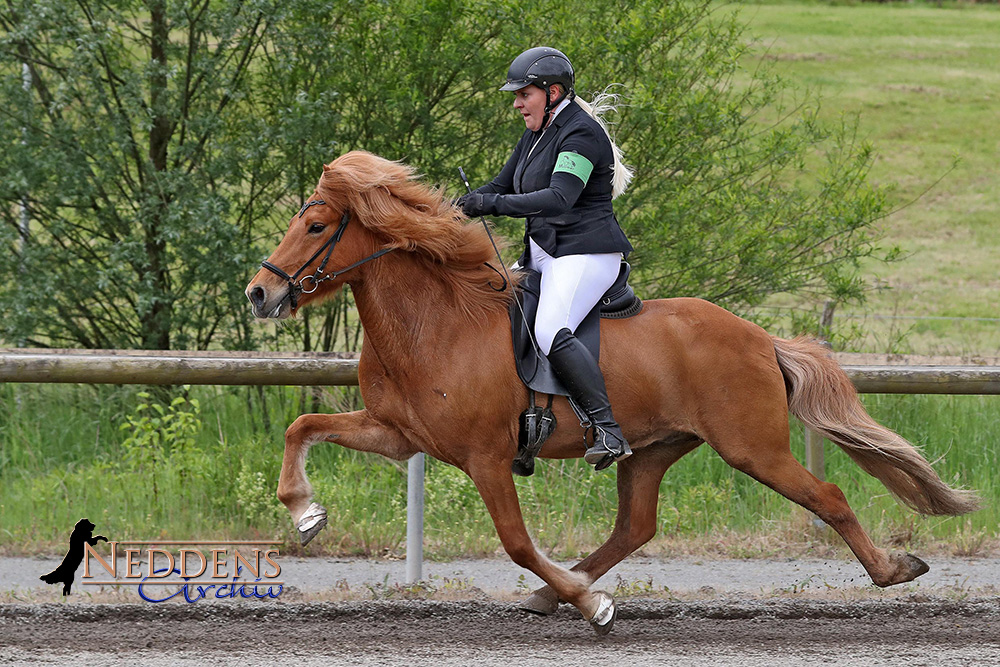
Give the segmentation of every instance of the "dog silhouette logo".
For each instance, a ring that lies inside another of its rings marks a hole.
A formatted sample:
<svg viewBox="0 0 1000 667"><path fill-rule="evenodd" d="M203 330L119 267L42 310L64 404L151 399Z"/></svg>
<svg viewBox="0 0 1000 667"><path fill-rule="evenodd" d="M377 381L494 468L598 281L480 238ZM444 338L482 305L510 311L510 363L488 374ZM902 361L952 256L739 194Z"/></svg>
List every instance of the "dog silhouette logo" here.
<svg viewBox="0 0 1000 667"><path fill-rule="evenodd" d="M71 595L71 587L74 582L75 573L83 560L85 553L84 544L95 546L98 541L108 542L107 538L102 535L92 536L95 525L86 518L82 518L76 524L70 538L70 546L61 564L53 571L39 577L44 582L50 584L63 583L63 596Z"/></svg>

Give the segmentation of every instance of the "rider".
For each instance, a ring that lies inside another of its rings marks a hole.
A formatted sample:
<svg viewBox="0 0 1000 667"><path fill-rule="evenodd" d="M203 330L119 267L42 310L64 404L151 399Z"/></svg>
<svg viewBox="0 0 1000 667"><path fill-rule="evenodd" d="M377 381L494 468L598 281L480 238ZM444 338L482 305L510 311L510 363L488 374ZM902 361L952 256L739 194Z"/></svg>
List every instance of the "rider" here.
<svg viewBox="0 0 1000 667"><path fill-rule="evenodd" d="M460 198L457 202L467 216L498 215L526 218L525 252L517 264L541 272L540 298L534 334L559 378L593 425L594 441L584 456L598 471L632 454L612 411L597 359L573 335L580 323L617 279L621 261L632 249L613 212L611 200L625 190L632 173L623 163L601 117L599 102L593 107L575 96L573 66L560 50L538 46L520 54L511 64L502 91L514 92L514 106L522 115L527 128L501 172L493 181Z"/></svg>

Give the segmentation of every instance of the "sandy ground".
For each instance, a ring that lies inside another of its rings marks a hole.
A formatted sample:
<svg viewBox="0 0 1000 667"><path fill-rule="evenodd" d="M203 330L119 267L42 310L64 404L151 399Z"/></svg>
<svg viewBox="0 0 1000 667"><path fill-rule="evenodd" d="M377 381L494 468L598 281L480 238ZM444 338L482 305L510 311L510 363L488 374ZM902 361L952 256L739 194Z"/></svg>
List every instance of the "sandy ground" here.
<svg viewBox="0 0 1000 667"><path fill-rule="evenodd" d="M140 600L134 588L82 587L66 600L36 578L58 564L53 559L5 558L0 565L0 664L261 665L477 665L481 666L630 664L708 667L835 664L852 666L913 665L1000 665L1000 560L930 559L931 572L915 582L883 591L872 586L856 561L827 560L753 561L633 558L618 566L598 586L616 592L620 613L611 636L599 639L575 610L564 605L554 617L535 617L519 612L512 603L539 582L504 559L425 563L423 585L405 586L403 561L282 558L282 578L289 588L275 600L217 599L153 604Z"/></svg>
<svg viewBox="0 0 1000 667"><path fill-rule="evenodd" d="M520 614L510 604L491 601L442 602L421 600L306 603L115 605L74 604L0 605L0 662L19 664L245 665L469 665L507 667L512 664L561 665L623 664L717 666L724 665L772 666L825 664L879 666L1000 665L1000 603L995 599L959 601L931 600L832 601L780 600L681 602L635 599L622 602L614 630L608 637L598 638L574 610L565 607L552 617L542 618Z"/></svg>

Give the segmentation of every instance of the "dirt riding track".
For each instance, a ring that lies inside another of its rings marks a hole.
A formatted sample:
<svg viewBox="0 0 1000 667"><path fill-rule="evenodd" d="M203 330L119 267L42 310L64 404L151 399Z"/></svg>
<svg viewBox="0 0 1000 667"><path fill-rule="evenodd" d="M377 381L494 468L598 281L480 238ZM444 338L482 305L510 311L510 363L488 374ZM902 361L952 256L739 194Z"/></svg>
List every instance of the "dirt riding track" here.
<svg viewBox="0 0 1000 667"><path fill-rule="evenodd" d="M271 665L474 665L485 667L527 664L570 665L618 664L623 665L743 665L758 666L815 664L862 665L1000 665L1000 601L996 597L956 601L915 596L909 599L849 602L798 600L679 602L634 599L621 601L619 618L611 635L599 640L574 611L564 606L553 618L526 617L507 603L492 601L379 601L324 603L213 604L86 604L0 605L0 664Z"/></svg>

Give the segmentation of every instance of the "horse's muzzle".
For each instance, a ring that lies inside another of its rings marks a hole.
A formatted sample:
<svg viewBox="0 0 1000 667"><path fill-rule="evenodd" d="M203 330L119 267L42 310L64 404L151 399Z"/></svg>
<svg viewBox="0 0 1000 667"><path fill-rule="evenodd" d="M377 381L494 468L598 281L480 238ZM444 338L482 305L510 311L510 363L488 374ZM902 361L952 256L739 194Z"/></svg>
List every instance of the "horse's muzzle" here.
<svg viewBox="0 0 1000 667"><path fill-rule="evenodd" d="M255 317L263 319L286 319L291 313L291 305L288 296L288 288L273 290L269 290L262 285L254 285L252 282L245 292L250 302Z"/></svg>

